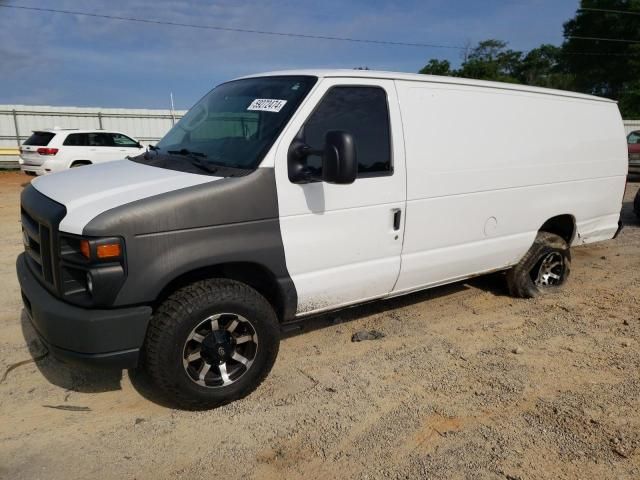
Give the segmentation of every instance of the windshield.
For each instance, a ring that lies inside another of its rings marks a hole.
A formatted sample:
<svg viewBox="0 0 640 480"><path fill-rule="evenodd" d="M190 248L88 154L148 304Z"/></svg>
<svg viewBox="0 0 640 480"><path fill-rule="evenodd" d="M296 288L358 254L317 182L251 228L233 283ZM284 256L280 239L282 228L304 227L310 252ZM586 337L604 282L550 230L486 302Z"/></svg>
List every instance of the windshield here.
<svg viewBox="0 0 640 480"><path fill-rule="evenodd" d="M216 166L238 169L252 169L256 168L296 109L318 79L308 76L288 76L283 77L262 77L238 80L220 85L206 95L164 136L154 149L155 155L165 157L162 166L175 169L178 165L166 165L166 156L170 157L173 163L192 163L195 157L198 163L213 172Z"/></svg>

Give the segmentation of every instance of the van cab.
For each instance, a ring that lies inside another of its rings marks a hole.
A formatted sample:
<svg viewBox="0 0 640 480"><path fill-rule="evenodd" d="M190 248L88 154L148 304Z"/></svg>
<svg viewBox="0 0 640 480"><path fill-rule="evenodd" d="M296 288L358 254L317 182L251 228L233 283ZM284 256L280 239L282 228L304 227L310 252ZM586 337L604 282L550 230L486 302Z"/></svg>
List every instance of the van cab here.
<svg viewBox="0 0 640 480"><path fill-rule="evenodd" d="M16 261L25 307L37 332L53 354L64 359L129 367L140 364L177 405L188 408L210 408L248 395L266 377L277 357L281 324L321 313L457 281L488 272L502 271L513 296L528 298L561 289L570 274L570 247L610 239L617 234L627 171L627 151L623 124L616 103L605 99L568 92L474 80L371 71L309 70L257 74L221 84L203 97L153 149L136 157L36 179L23 190L21 208L25 252Z"/></svg>

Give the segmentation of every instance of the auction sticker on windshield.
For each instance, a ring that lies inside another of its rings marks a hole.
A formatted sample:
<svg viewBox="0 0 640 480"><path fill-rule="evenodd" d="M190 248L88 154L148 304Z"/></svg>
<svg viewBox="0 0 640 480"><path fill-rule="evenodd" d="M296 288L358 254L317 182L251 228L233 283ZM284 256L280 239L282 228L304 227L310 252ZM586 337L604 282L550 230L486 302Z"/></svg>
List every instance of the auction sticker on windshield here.
<svg viewBox="0 0 640 480"><path fill-rule="evenodd" d="M262 111L273 112L277 113L282 109L287 102L287 100L277 99L254 99L251 104L247 108L247 110L252 111Z"/></svg>

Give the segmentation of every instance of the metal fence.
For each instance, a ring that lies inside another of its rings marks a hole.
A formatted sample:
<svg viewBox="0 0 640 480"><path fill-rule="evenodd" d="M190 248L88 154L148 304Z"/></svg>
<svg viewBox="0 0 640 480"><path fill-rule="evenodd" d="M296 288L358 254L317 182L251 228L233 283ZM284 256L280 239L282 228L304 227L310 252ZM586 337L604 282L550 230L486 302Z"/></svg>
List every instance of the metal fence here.
<svg viewBox="0 0 640 480"><path fill-rule="evenodd" d="M28 106L21 105L0 105L0 168L16 168L18 164L18 148L31 134L33 130L58 127L63 128L92 128L118 131L128 134L145 144L157 142L186 111L178 111L147 109L85 108L77 107ZM640 129L640 120L624 120L626 133Z"/></svg>
<svg viewBox="0 0 640 480"><path fill-rule="evenodd" d="M624 121L625 129L627 134L631 132L631 131L640 130L640 120L626 120Z"/></svg>
<svg viewBox="0 0 640 480"><path fill-rule="evenodd" d="M85 108L79 107L27 106L23 105L0 105L0 168L15 168L18 164L18 148L31 134L35 130L58 127L63 128L102 129L123 132L135 138L145 144L157 142L186 111L178 111L147 109Z"/></svg>

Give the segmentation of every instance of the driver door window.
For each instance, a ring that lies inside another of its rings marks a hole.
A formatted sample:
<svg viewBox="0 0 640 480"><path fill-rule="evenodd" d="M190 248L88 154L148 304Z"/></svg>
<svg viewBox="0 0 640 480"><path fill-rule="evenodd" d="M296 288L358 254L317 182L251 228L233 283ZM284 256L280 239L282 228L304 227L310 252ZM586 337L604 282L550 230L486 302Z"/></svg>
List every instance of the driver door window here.
<svg viewBox="0 0 640 480"><path fill-rule="evenodd" d="M299 135L304 143L316 150L322 150L326 133L332 130L344 130L354 137L358 162L358 178L393 174L390 136L389 115L386 92L382 88L370 86L338 86L330 89L304 125ZM318 175L321 170L321 158L317 155L310 155L307 159L307 165Z"/></svg>

